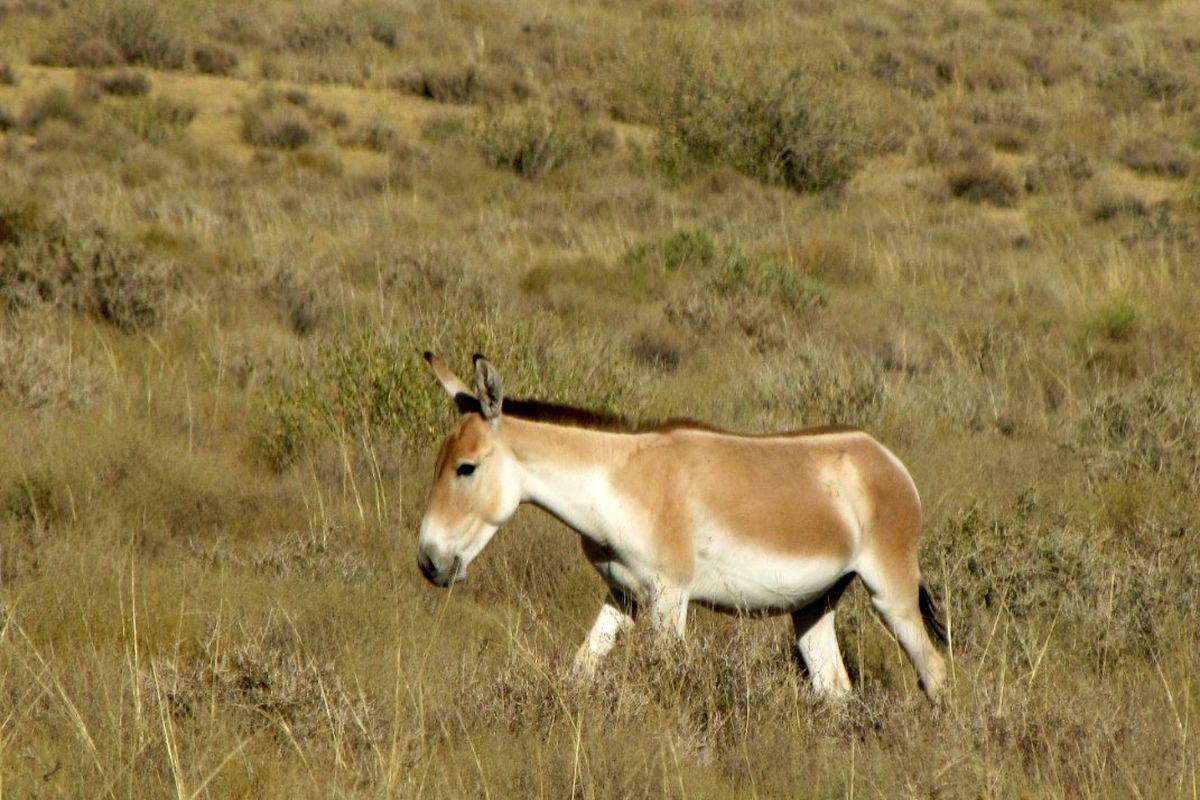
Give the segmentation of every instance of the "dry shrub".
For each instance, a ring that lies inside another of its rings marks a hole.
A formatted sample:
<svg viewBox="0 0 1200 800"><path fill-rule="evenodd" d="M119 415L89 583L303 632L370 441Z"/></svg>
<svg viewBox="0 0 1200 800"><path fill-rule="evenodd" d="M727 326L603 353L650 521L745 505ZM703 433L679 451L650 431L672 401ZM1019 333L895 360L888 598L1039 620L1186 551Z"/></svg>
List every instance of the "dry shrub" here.
<svg viewBox="0 0 1200 800"><path fill-rule="evenodd" d="M242 108L242 139L255 147L285 150L293 150L306 146L314 140L316 133L308 115L290 105L260 98L258 102L248 103Z"/></svg>
<svg viewBox="0 0 1200 800"><path fill-rule="evenodd" d="M140 97L148 94L151 89L151 83L144 73L129 71L120 71L97 78L97 86L103 93L123 97Z"/></svg>
<svg viewBox="0 0 1200 800"><path fill-rule="evenodd" d="M985 159L962 165L947 175L948 188L953 196L978 203L985 203L1004 208L1014 207L1019 200L1020 188L1017 181L1008 170Z"/></svg>
<svg viewBox="0 0 1200 800"><path fill-rule="evenodd" d="M102 228L88 229L74 228L61 221L54 221L0 249L0 298L12 311L42 307L61 307L88 314L127 332L147 331L162 327L173 314L178 301L179 281L173 264L150 255L144 248L121 240Z"/></svg>
<svg viewBox="0 0 1200 800"><path fill-rule="evenodd" d="M1200 389L1194 364L1177 367L1141 378L1128 386L1099 393L1087 402L1075 443L1084 456L1089 472L1097 479L1151 476L1163 479L1193 492L1200 488L1200 450L1194 444L1200 440L1200 406L1196 402ZM1116 333L1125 337L1137 321L1127 322L1121 309L1117 308L1107 315L1121 314Z"/></svg>
<svg viewBox="0 0 1200 800"><path fill-rule="evenodd" d="M972 163L985 158L985 150L975 127L962 122L947 122L939 116L932 119L923 120L914 139L913 148L916 156L923 162L934 165Z"/></svg>
<svg viewBox="0 0 1200 800"><path fill-rule="evenodd" d="M1032 193L1048 193L1070 191L1089 179L1095 174L1096 168L1094 163L1088 155L1071 146L1062 149L1041 153L1036 160L1026 169L1024 181L1025 190Z"/></svg>
<svg viewBox="0 0 1200 800"><path fill-rule="evenodd" d="M353 24L353 16L346 13L345 9L334 3L321 6L302 6L289 13L276 32L285 50L307 54L322 54L348 47L354 43L358 33Z"/></svg>
<svg viewBox="0 0 1200 800"><path fill-rule="evenodd" d="M156 657L149 671L139 675L141 694L178 721L201 716L215 705L236 712L244 731L272 728L280 746L291 753L296 742L312 743L327 742L337 749L340 758L366 759L383 737L384 718L373 702L361 693L347 688L331 663L319 661L307 651L298 633L271 615L261 627L234 633L217 629L172 659Z"/></svg>
<svg viewBox="0 0 1200 800"><path fill-rule="evenodd" d="M71 7L62 27L50 50L38 57L43 63L80 67L111 66L113 62L109 53L115 52L121 62L163 69L179 69L184 66L187 52L183 37L174 20L151 0L92 0Z"/></svg>
<svg viewBox="0 0 1200 800"><path fill-rule="evenodd" d="M949 609L970 612L964 623L955 626L954 643L957 657L970 659L987 649L1004 650L1015 666L1026 660L1020 642L1026 626L1055 617L1062 630L1073 631L1072 656L1100 672L1106 659L1144 657L1163 645L1163 636L1170 628L1173 607L1196 609L1197 593L1180 568L1196 561L1186 536L1167 535L1161 523L1144 517L1133 530L1120 530L1103 524L1075 522L1060 509L1038 509L1037 493L1030 489L1019 494L1012 507L988 508L976 502L951 513L937 530L926 535L927 547L935 551L933 559L958 565L944 581ZM999 634L1010 642L993 642L996 632L987 622L1002 617L1013 623ZM1138 540L1161 538L1156 548L1139 546Z"/></svg>
<svg viewBox="0 0 1200 800"><path fill-rule="evenodd" d="M740 52L737 57L679 39L662 44L646 62L627 64L621 74L630 85L620 91L634 93L617 98L618 110L632 119L654 125L662 135L655 164L669 181L689 178L695 164L723 164L753 178L802 192L814 192L842 185L855 172L856 162L869 149L845 90L832 75L821 75L803 66L784 67Z"/></svg>
<svg viewBox="0 0 1200 800"><path fill-rule="evenodd" d="M91 403L105 386L107 374L76 352L69 340L65 341L61 330L56 330L55 326L17 320L0 328L0 395L6 403L27 409L83 407Z"/></svg>
<svg viewBox="0 0 1200 800"><path fill-rule="evenodd" d="M395 152L400 142L400 136L395 127L377 120L361 125L347 135L339 137L339 143L343 146L357 146L381 153Z"/></svg>
<svg viewBox="0 0 1200 800"><path fill-rule="evenodd" d="M1048 124L1044 114L1030 106L1028 98L1022 94L1010 92L1004 94L976 99L971 105L968 113L972 122L983 130L986 136L998 149L1008 151L1023 151L1044 132Z"/></svg>
<svg viewBox="0 0 1200 800"><path fill-rule="evenodd" d="M1080 207L1088 218L1097 221L1107 221L1123 217L1145 217L1150 212L1150 205L1140 190L1129 182L1109 174L1101 174L1094 177L1081 187L1079 194Z"/></svg>
<svg viewBox="0 0 1200 800"><path fill-rule="evenodd" d="M1190 172L1195 159L1193 154L1166 136L1160 135L1139 136L1127 142L1120 150L1118 158L1121 163L1137 172L1175 178L1186 177Z"/></svg>
<svg viewBox="0 0 1200 800"><path fill-rule="evenodd" d="M25 104L22 116L22 124L27 130L35 131L49 120L58 120L73 126L79 126L84 122L86 115L83 101L63 88L55 87L31 98Z"/></svg>
<svg viewBox="0 0 1200 800"><path fill-rule="evenodd" d="M473 133L477 146L485 161L493 167L510 170L523 177L532 179L541 178L570 161L587 156L593 149L593 139L582 122L559 111L537 106L527 106L490 115L476 126Z"/></svg>
<svg viewBox="0 0 1200 800"><path fill-rule="evenodd" d="M1162 103L1169 111L1194 106L1196 90L1194 83L1186 73L1178 71L1154 58L1147 58L1138 53L1130 53L1128 62L1117 65L1099 74L1095 79L1101 101L1108 112L1123 113L1136 112L1147 103L1153 102Z"/></svg>
<svg viewBox="0 0 1200 800"><path fill-rule="evenodd" d="M18 119L2 106L0 106L0 132L5 132L16 128L18 124Z"/></svg>
<svg viewBox="0 0 1200 800"><path fill-rule="evenodd" d="M677 369L682 359L684 344L680 337L669 329L663 328L650 329L646 328L637 333L629 344L630 354L640 363L657 370L672 371Z"/></svg>
<svg viewBox="0 0 1200 800"><path fill-rule="evenodd" d="M287 578L302 578L325 581L331 580L362 585L369 577L378 573L378 564L359 553L337 546L330 538L330 531L322 529L305 532L293 532L280 539L276 539L251 557L251 565L256 572Z"/></svg>
<svg viewBox="0 0 1200 800"><path fill-rule="evenodd" d="M532 88L522 80L511 78L506 80L489 72L474 63L462 66L433 66L417 67L389 78L388 87L441 103L464 104L480 103L485 101L528 100L533 94Z"/></svg>
<svg viewBox="0 0 1200 800"><path fill-rule="evenodd" d="M839 353L814 341L806 339L791 342L778 353L770 355L751 375L751 388L757 405L770 411L786 425L799 426L842 424L870 427L883 409L888 389L882 364L870 359Z"/></svg>
<svg viewBox="0 0 1200 800"><path fill-rule="evenodd" d="M871 277L874 273L867 254L845 238L813 235L794 243L795 251L793 257L799 269L805 274L824 281L849 283Z"/></svg>
<svg viewBox="0 0 1200 800"><path fill-rule="evenodd" d="M312 275L300 276L295 270L280 268L260 286L260 294L274 306L281 317L296 334L304 336L313 332L330 311L330 305L326 298L327 288Z"/></svg>
<svg viewBox="0 0 1200 800"><path fill-rule="evenodd" d="M18 83L16 72L8 61L0 61L0 85L9 86L16 86Z"/></svg>
<svg viewBox="0 0 1200 800"><path fill-rule="evenodd" d="M229 76L236 73L239 63L239 57L235 51L218 45L202 45L192 50L192 62L198 72L210 75Z"/></svg>
<svg viewBox="0 0 1200 800"><path fill-rule="evenodd" d="M790 264L772 256L747 254L735 246L718 244L707 231L683 229L657 240L648 241L628 249L622 260L627 278L619 285L639 296L650 293L664 297L663 310L666 320L693 335L705 336L735 333L744 337L755 350L775 349L784 342L790 321L822 308L828 303L828 289L817 279L797 272Z"/></svg>
<svg viewBox="0 0 1200 800"><path fill-rule="evenodd" d="M884 50L876 53L869 66L872 76L922 98L932 97L937 91L953 81L956 73L955 64L942 52L913 42L899 48Z"/></svg>
<svg viewBox="0 0 1200 800"><path fill-rule="evenodd" d="M105 110L105 114L123 128L133 134L146 143L157 146L176 141L182 138L198 112L193 106L181 104L162 97L140 98L133 101L112 106Z"/></svg>

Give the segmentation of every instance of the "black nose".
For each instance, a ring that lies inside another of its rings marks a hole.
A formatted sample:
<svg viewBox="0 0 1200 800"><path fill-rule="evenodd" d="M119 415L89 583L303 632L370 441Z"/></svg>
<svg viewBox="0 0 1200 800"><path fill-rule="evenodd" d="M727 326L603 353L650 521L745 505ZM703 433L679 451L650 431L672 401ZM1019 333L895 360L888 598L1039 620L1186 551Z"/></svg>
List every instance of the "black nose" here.
<svg viewBox="0 0 1200 800"><path fill-rule="evenodd" d="M424 550L419 550L417 556L417 561L419 569L426 579L433 583L437 584L438 571L431 557Z"/></svg>

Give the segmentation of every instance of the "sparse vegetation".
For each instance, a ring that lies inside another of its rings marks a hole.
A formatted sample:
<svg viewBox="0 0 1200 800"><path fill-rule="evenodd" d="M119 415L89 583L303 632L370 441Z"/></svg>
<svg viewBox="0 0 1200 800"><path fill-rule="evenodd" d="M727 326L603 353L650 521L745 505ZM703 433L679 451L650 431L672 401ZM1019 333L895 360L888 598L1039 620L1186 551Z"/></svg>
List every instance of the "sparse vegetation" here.
<svg viewBox="0 0 1200 800"><path fill-rule="evenodd" d="M981 0L963 3L528 3L329 0L304 5L19 1L0 7L0 698L0 772L6 797L642 797L1183 798L1195 794L1200 598L1200 287L1199 8L1187 2ZM485 352L502 372L506 392L650 419L683 416L754 433L841 422L866 427L908 464L924 500L922 570L949 614L950 702L934 715L862 590L848 592L837 626L856 695L838 709L815 700L795 663L787 619L732 619L695 608L686 647L659 648L643 628L622 639L593 686L573 681L567 667L606 590L568 530L537 510L520 510L450 592L426 586L412 560L438 442L454 415L419 356L429 348L467 375L472 352Z"/></svg>

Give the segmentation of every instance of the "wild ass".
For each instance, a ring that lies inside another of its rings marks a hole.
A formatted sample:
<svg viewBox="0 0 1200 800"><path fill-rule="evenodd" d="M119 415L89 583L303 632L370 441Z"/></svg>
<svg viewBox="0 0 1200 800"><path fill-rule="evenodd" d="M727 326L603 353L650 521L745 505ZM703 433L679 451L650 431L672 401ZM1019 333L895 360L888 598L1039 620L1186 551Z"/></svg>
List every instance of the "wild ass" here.
<svg viewBox="0 0 1200 800"><path fill-rule="evenodd" d="M523 501L541 507L581 535L584 554L608 584L610 591L575 661L576 670L590 677L623 631L643 612L658 630L683 638L689 601L732 612L791 613L799 649L818 693L841 697L851 689L836 638L834 616L837 602L855 575L861 577L878 612L915 667L926 695L936 703L945 677L945 664L928 633L945 640L933 599L921 582L917 552L922 507L914 483L902 462L868 434L850 427L813 428L778 434L742 435L680 421L641 431L609 417L541 402L503 399L499 374L487 360L476 354L474 392L439 359L427 352L424 357L461 415L438 454L428 509L420 527L417 559L421 573L441 587L466 577L468 566Z"/></svg>

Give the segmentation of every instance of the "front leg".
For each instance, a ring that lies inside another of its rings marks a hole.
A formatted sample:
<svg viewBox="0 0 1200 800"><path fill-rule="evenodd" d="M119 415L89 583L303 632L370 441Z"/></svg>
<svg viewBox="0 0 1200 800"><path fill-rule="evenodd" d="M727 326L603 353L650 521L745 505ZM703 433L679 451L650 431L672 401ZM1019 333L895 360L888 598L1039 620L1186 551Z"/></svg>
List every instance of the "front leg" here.
<svg viewBox="0 0 1200 800"><path fill-rule="evenodd" d="M663 641L682 641L685 636L689 597L685 590L668 586L659 586L648 606L648 616L653 627Z"/></svg>
<svg viewBox="0 0 1200 800"><path fill-rule="evenodd" d="M573 664L573 672L587 679L593 678L600 662L612 649L618 635L632 627L635 621L636 608L632 601L619 596L615 592L610 591L586 639L577 652Z"/></svg>

